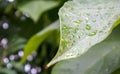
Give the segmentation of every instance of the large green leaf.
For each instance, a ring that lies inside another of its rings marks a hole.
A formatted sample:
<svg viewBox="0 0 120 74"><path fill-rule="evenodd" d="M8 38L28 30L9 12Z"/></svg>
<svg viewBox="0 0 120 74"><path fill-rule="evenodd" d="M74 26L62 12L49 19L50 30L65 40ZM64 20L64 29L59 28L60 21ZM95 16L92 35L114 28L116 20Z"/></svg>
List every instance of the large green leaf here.
<svg viewBox="0 0 120 74"><path fill-rule="evenodd" d="M24 49L24 55L22 59L22 61L23 63L26 59L28 55L29 55L39 47L39 46L46 37L55 30L57 30L59 27L59 22L57 19L57 21L53 23L49 26L41 31L30 38Z"/></svg>
<svg viewBox="0 0 120 74"><path fill-rule="evenodd" d="M61 62L56 64L52 71L52 74L109 74L115 70L119 68L120 68L120 25L117 29L116 28L114 32L113 30L113 33L104 41L94 46L87 52L81 56L77 58L73 59L71 59L64 61Z"/></svg>
<svg viewBox="0 0 120 74"><path fill-rule="evenodd" d="M85 53L89 48L98 43L104 40L111 32L114 27L117 26L120 20L120 0L94 0L96 1L90 0L77 0L80 2L74 1L70 1L66 2L62 8L61 8L59 12L60 20L60 29L61 35L60 44L58 52L51 62L46 66L48 67L57 62L63 60L77 57Z"/></svg>
<svg viewBox="0 0 120 74"><path fill-rule="evenodd" d="M59 1L55 1L51 0L53 1L45 0L29 0L31 1L18 2L18 9L24 13L27 13L35 22L38 21L38 20L42 13L57 6L59 3Z"/></svg>

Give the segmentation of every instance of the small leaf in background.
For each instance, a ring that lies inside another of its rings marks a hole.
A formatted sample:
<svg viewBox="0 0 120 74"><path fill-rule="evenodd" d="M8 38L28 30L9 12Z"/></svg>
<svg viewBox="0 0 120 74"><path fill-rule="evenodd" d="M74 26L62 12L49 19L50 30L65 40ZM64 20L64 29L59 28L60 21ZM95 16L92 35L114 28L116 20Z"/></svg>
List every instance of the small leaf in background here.
<svg viewBox="0 0 120 74"><path fill-rule="evenodd" d="M60 9L59 13L60 19L60 29L61 35L60 44L58 52L51 62L46 66L48 67L57 62L63 60L77 57L85 53L89 48L98 43L102 41L110 34L112 29L113 29L114 25L114 23L116 27L116 22L117 20L120 21L120 0L110 0L106 1L102 0L98 1L100 0L92 1L94 0L85 1L87 0L79 2L75 1L69 1L64 4L64 6Z"/></svg>
<svg viewBox="0 0 120 74"><path fill-rule="evenodd" d="M118 26L106 40L94 46L87 51L89 52L87 52L81 56L73 59L71 59L57 63L54 67L52 71L52 74L112 74L110 73L115 74L120 74L120 73L111 73L114 71L119 68L120 68L120 33L119 35L120 31L120 26Z"/></svg>
<svg viewBox="0 0 120 74"><path fill-rule="evenodd" d="M21 37L15 36L12 38L11 38L8 44L8 54L10 54L16 51L23 49L25 45L26 41L26 39Z"/></svg>
<svg viewBox="0 0 120 74"><path fill-rule="evenodd" d="M59 27L59 21L58 20L56 21L46 28L33 36L32 36L26 45L24 49L24 55L21 62L23 63L26 59L28 55L29 55L39 47L39 46L46 37L55 30L57 30Z"/></svg>
<svg viewBox="0 0 120 74"><path fill-rule="evenodd" d="M58 6L59 2L58 1L54 1L53 0L51 1L50 1L46 0L48 1L42 0L30 0L32 1L20 2L18 4L18 9L24 13L28 14L34 21L35 22L37 22L42 13L57 6Z"/></svg>

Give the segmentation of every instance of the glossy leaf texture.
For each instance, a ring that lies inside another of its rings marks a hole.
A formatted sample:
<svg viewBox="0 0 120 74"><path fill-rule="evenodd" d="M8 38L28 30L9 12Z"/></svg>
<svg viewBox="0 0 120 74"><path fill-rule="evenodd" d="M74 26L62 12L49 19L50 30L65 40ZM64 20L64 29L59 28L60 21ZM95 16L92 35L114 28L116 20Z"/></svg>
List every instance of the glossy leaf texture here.
<svg viewBox="0 0 120 74"><path fill-rule="evenodd" d="M120 68L120 33L119 35L120 31L120 26L116 28L109 37L102 42L96 45L89 49L86 53L79 57L72 59L71 59L57 63L54 67L52 71L52 74L79 74L77 73L82 74L110 74L117 69ZM116 74L115 72L114 74Z"/></svg>
<svg viewBox="0 0 120 74"><path fill-rule="evenodd" d="M38 33L31 37L25 46L24 51L24 55L21 61L22 63L25 62L26 59L28 55L29 55L33 52L38 49L39 46L47 36L51 33L56 30L58 30L59 26L59 21L58 20L56 21L55 22L51 24L47 27Z"/></svg>
<svg viewBox="0 0 120 74"><path fill-rule="evenodd" d="M43 13L46 11L51 9L59 5L59 2L57 1L53 1L39 0L32 0L28 1L24 1L19 3L18 1L18 9L22 12L26 14L28 14L28 16L29 16L35 21L33 22L37 22L39 18L42 14Z"/></svg>
<svg viewBox="0 0 120 74"><path fill-rule="evenodd" d="M61 35L59 49L56 55L52 60L47 66L48 67L57 62L63 60L73 58L75 58L85 53L90 48L96 44L104 40L111 32L114 27L118 25L120 18L120 0L95 0L97 1L89 0L84 0L79 1L80 0L76 1L70 1L66 2L62 8L61 8L59 12L60 22L60 29Z"/></svg>

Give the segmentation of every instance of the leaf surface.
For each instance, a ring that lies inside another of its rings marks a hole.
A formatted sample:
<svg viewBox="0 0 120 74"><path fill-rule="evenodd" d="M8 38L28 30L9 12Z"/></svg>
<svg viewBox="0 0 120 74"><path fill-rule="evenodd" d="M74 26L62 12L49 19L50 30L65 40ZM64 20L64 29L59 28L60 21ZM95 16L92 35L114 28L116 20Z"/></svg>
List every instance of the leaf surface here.
<svg viewBox="0 0 120 74"><path fill-rule="evenodd" d="M89 49L86 53L79 57L72 59L67 60L57 63L54 67L52 71L52 74L79 74L77 73L82 74L109 74L116 70L116 69L120 68L120 33L119 35L120 31L120 26L117 28L116 28L108 38L102 42L96 45Z"/></svg>
<svg viewBox="0 0 120 74"><path fill-rule="evenodd" d="M66 2L62 8L61 8L59 12L60 22L60 29L61 35L59 48L58 52L54 58L52 60L47 66L48 67L57 62L63 60L73 58L75 58L85 53L90 48L94 45L102 41L110 34L114 27L118 25L120 20L120 0L95 0L97 1L89 0L83 0L79 1L74 0L76 1L70 1Z"/></svg>

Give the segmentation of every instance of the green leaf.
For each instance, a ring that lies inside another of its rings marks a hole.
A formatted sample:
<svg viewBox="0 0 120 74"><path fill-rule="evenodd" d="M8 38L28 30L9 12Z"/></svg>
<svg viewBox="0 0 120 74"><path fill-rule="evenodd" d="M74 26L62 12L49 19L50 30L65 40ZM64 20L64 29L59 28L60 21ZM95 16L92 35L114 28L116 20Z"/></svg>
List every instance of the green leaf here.
<svg viewBox="0 0 120 74"><path fill-rule="evenodd" d="M59 26L59 21L57 21L53 23L49 26L41 31L30 38L24 49L24 55L21 62L23 63L26 59L28 55L29 55L34 51L37 49L38 49L39 46L46 37L55 30L57 30Z"/></svg>
<svg viewBox="0 0 120 74"><path fill-rule="evenodd" d="M13 37L9 39L8 48L8 54L10 54L15 52L24 48L26 41L26 39L18 36L13 36Z"/></svg>
<svg viewBox="0 0 120 74"><path fill-rule="evenodd" d="M22 2L18 2L18 9L24 13L26 13L36 22L37 22L42 13L57 6L58 6L59 2L60 1L50 1L46 0L48 1L44 0L29 0L31 1Z"/></svg>
<svg viewBox="0 0 120 74"><path fill-rule="evenodd" d="M61 35L59 48L58 52L54 58L52 60L47 66L48 67L57 62L63 60L73 58L75 58L83 54L90 48L94 45L102 41L110 34L112 30L116 25L116 23L114 22L120 21L119 18L120 20L120 0L95 0L97 1L89 0L83 0L80 2L74 1L70 1L66 2L62 8L61 8L59 12L60 20L60 29Z"/></svg>
<svg viewBox="0 0 120 74"><path fill-rule="evenodd" d="M120 25L119 27L115 29L111 35L104 41L94 46L84 54L81 56L74 59L71 59L57 63L54 67L52 71L52 74L79 74L77 73L82 74L109 74L116 70L116 69L120 68L120 52L119 54L120 50Z"/></svg>

